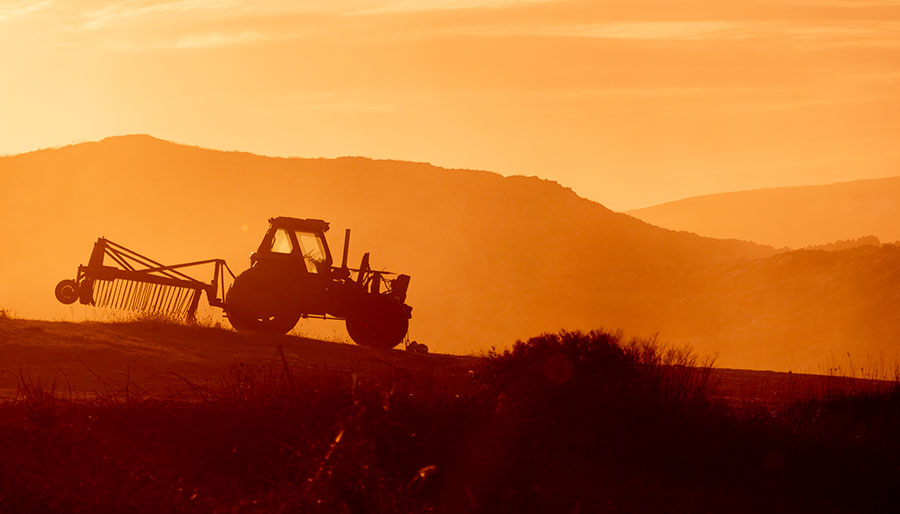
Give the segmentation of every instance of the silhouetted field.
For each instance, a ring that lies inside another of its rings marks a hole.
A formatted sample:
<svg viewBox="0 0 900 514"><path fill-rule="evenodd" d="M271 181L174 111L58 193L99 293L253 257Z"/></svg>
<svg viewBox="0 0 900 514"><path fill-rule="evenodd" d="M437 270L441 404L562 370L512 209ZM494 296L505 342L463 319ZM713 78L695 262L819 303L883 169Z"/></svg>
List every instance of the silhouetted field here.
<svg viewBox="0 0 900 514"><path fill-rule="evenodd" d="M773 407L761 404L736 410L712 397L711 368L686 351L675 351L646 340L626 341L618 334L594 332L543 335L482 360L466 380L433 375L428 380L401 373L308 373L287 358L261 365L235 365L215 384L192 384L176 396L151 396L135 388L126 395L82 395L43 387L21 375L16 395L0 405L0 510L7 512L782 512L896 512L900 504L900 387L878 392L843 394Z"/></svg>

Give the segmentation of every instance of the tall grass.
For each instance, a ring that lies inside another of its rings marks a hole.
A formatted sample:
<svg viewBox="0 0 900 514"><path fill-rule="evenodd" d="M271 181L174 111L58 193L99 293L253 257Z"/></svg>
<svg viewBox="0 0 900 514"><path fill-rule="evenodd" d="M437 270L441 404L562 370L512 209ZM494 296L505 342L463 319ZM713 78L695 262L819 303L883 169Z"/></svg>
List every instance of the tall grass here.
<svg viewBox="0 0 900 514"><path fill-rule="evenodd" d="M900 417L896 394L859 403L808 404L789 411L737 417L709 398L708 366L687 350L667 349L653 340L624 340L620 334L567 332L536 337L505 352L492 354L465 385L433 383L426 386L390 377L364 381L352 375L310 375L295 371L284 359L275 367L236 366L216 387L194 386L184 397L164 400L138 396L127 399L61 397L39 384L25 384L19 398L0 405L0 512L799 512L894 512L900 457L894 430Z"/></svg>

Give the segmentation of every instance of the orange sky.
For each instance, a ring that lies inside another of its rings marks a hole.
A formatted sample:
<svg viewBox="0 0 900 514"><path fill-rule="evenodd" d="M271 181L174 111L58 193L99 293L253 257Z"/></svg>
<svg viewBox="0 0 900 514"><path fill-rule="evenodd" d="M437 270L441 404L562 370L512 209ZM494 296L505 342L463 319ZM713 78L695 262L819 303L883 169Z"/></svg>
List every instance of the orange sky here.
<svg viewBox="0 0 900 514"><path fill-rule="evenodd" d="M557 1L521 0L424 0L286 1L216 0L125 1L0 0L0 155L129 133L144 133L188 144L282 156L364 155L551 178L616 210L639 207L692 195L740 189L900 175L900 0L737 0L673 2L669 0Z"/></svg>

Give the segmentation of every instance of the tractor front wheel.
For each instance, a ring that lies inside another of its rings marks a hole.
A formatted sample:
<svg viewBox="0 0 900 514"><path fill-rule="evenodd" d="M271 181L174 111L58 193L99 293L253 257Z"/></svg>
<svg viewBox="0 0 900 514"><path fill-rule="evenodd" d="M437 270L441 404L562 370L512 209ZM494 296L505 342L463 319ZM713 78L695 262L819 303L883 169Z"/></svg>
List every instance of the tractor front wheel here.
<svg viewBox="0 0 900 514"><path fill-rule="evenodd" d="M347 331L353 341L362 346L384 349L391 349L402 342L408 331L409 319L401 304L392 301L387 297L374 297L378 300L370 302L365 311L348 317L346 321Z"/></svg>

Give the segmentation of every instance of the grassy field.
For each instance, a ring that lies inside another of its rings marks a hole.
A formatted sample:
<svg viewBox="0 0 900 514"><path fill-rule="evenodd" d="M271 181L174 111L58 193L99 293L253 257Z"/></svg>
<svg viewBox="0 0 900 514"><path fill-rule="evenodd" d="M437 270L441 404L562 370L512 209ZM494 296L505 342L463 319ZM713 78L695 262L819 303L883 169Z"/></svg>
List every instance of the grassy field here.
<svg viewBox="0 0 900 514"><path fill-rule="evenodd" d="M293 356L299 349L277 345L278 357L266 363L234 365L202 383L185 378L181 389L166 395L149 394L135 383L132 390L74 391L20 374L15 390L0 407L0 512L781 512L897 512L900 508L900 388L832 390L822 397L793 402L742 404L740 409L715 397L711 380L716 370L686 351L667 349L654 341L625 340L618 334L594 332L545 335L519 343L510 351L462 361L392 352L378 354L386 366L359 366L359 371L302 368ZM173 327L109 327L110 331L173 330ZM434 359L410 361L402 373L396 359ZM445 373L426 372L429 366L445 368ZM343 344L349 352L368 350Z"/></svg>

